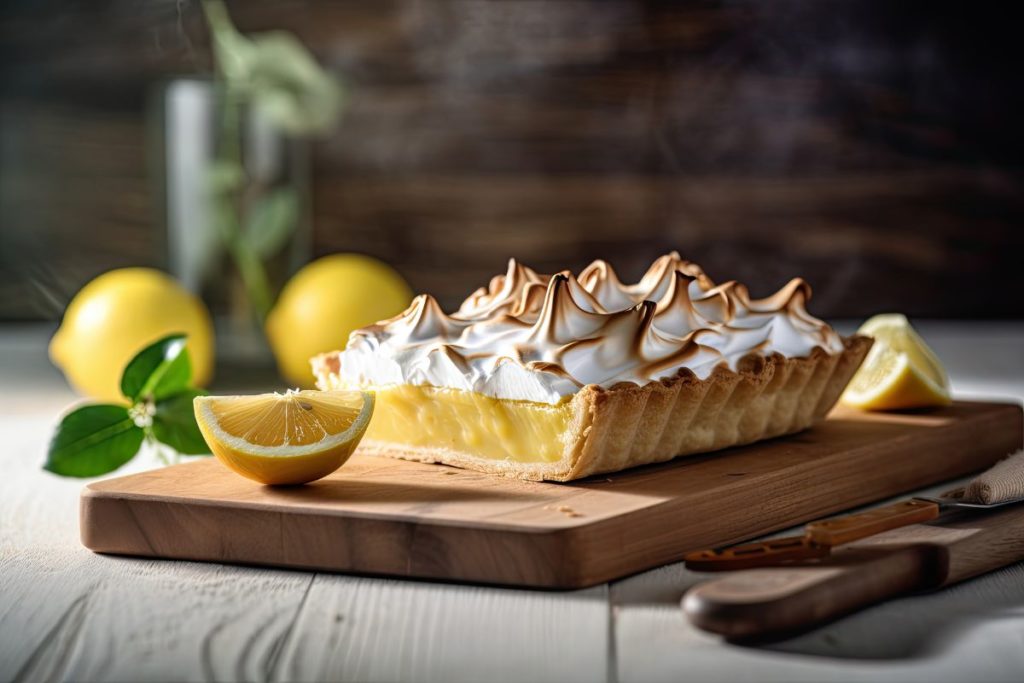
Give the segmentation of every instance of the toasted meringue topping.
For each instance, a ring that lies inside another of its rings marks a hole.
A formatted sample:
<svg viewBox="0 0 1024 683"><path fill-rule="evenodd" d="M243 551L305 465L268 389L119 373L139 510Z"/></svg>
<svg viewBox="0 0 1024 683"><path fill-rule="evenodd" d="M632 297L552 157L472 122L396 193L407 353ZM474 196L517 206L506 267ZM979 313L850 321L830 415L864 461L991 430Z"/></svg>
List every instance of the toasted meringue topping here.
<svg viewBox="0 0 1024 683"><path fill-rule="evenodd" d="M567 270L553 275L541 275L512 259L507 271L470 295L453 315L446 315L432 296L420 294L401 316L355 331L339 359L342 384L361 387L400 384L428 385L474 391L499 398L557 403L591 383L606 388L622 382L643 384L676 375L685 369L704 379L720 364L735 370L740 359L750 354L804 357L818 346L830 354L842 352L842 340L830 326L807 313L805 305L812 291L802 279L796 278L770 297L752 300L745 286L732 281L717 285L697 266L673 252L656 260L638 284L623 285L608 262L597 260L575 276Z"/></svg>

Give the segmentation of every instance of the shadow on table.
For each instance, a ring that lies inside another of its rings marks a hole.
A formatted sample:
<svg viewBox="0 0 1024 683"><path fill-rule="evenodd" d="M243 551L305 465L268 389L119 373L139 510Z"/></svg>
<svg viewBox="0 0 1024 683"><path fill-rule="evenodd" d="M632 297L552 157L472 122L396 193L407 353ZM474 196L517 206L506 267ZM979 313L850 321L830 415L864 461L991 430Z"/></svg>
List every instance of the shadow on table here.
<svg viewBox="0 0 1024 683"><path fill-rule="evenodd" d="M905 659L923 657L943 650L961 634L982 623L1006 618L1024 620L1024 563L1005 568L938 592L912 596L876 605L804 634L771 644L752 646L760 649L797 654L860 659Z"/></svg>
<svg viewBox="0 0 1024 683"><path fill-rule="evenodd" d="M950 648L953 642L975 627L1009 618L1024 622L1024 563L1019 563L937 592L907 597L879 604L802 634L770 643L732 643L732 647L756 651L859 660L889 660L922 658ZM686 570L680 565L670 565L612 583L611 598L616 607L662 606L678 611L684 629L679 635L686 641L719 640L717 636L700 631L689 623L681 612L680 601L685 591L712 576Z"/></svg>

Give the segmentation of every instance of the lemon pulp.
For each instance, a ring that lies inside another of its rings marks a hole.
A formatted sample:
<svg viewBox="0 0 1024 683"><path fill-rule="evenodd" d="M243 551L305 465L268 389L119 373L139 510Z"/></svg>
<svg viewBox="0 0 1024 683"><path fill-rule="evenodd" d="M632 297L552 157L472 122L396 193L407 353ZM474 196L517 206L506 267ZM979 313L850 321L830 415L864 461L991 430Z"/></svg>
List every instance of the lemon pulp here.
<svg viewBox="0 0 1024 683"><path fill-rule="evenodd" d="M194 406L198 425L212 451L225 465L242 475L267 484L292 484L309 482L327 475L339 468L349 458L365 432L374 408L374 397L370 393L346 391L290 391L283 394L266 394L253 396L197 397Z"/></svg>
<svg viewBox="0 0 1024 683"><path fill-rule="evenodd" d="M874 337L875 342L861 367L852 379L842 397L844 403L864 410L884 410L948 405L951 401L948 376L939 359L912 327L906 317L898 314L884 314L869 319L857 332Z"/></svg>

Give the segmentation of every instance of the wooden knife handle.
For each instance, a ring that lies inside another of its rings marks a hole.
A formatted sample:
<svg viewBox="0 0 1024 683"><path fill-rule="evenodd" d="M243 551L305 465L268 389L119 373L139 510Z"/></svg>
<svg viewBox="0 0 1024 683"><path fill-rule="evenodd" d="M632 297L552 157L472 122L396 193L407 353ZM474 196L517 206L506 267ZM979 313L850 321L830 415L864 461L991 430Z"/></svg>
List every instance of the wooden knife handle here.
<svg viewBox="0 0 1024 683"><path fill-rule="evenodd" d="M738 545L723 549L709 549L691 552L684 557L688 568L697 571L729 571L772 566L828 557L830 548L866 538L887 531L935 519L941 510L935 502L912 499L876 509L808 524L803 535Z"/></svg>
<svg viewBox="0 0 1024 683"><path fill-rule="evenodd" d="M682 600L683 610L691 621L700 628L735 640L775 638L804 630L877 602L933 584L934 549L926 545L912 545L904 547L846 551L824 564L816 565L765 568L736 572L700 585L689 591Z"/></svg>
<svg viewBox="0 0 1024 683"><path fill-rule="evenodd" d="M940 510L939 505L933 502L915 499L905 501L855 514L809 523L805 528L805 533L813 543L824 546L838 546L901 527L933 520L939 516Z"/></svg>
<svg viewBox="0 0 1024 683"><path fill-rule="evenodd" d="M686 554L684 558L688 568L695 571L726 571L778 565L829 556L829 547L815 544L806 536L794 536L734 546L722 549L709 549L696 551Z"/></svg>

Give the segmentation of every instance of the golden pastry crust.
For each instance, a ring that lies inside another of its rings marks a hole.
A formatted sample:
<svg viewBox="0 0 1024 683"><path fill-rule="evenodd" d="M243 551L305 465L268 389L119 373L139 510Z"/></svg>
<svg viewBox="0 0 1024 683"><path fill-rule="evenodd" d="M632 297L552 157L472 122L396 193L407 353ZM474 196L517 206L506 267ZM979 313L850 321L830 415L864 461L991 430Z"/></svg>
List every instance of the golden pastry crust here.
<svg viewBox="0 0 1024 683"><path fill-rule="evenodd" d="M738 372L721 366L702 381L687 370L671 378L642 385L624 383L605 389L590 384L571 398L573 414L563 458L553 463L523 463L493 460L443 448L412 447L401 444L363 440L358 452L448 465L528 480L567 481L670 460L676 457L714 451L800 431L827 415L864 359L873 339L857 335L844 339L844 351L832 355L817 347L805 358L749 355L740 362ZM325 354L312 361L322 389L337 386L338 355Z"/></svg>

